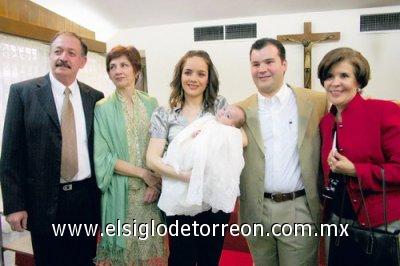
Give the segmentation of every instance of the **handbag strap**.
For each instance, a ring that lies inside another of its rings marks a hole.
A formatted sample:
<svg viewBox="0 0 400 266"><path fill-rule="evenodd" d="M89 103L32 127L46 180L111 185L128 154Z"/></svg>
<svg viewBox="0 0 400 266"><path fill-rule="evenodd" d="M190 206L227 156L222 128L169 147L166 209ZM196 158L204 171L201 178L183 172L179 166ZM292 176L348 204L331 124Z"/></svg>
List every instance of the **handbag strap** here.
<svg viewBox="0 0 400 266"><path fill-rule="evenodd" d="M341 178L343 183L342 186L343 184L342 190L342 194L340 200L340 211L338 224L341 224L342 220L343 212L344 208L345 196L347 183L347 179L343 176ZM355 222L354 219L352 224L354 227Z"/></svg>
<svg viewBox="0 0 400 266"><path fill-rule="evenodd" d="M366 215L368 224L368 227L371 231L371 225L369 216L365 201L365 199L362 188L361 183L361 179L357 177L357 179L358 183L361 196L363 205Z"/></svg>
<svg viewBox="0 0 400 266"><path fill-rule="evenodd" d="M346 190L345 185L346 187L346 183L343 184L343 186L344 186L342 190L342 195L340 205L340 211L339 220L339 224L341 224L343 214L344 202L344 201ZM344 178L343 181L344 182Z"/></svg>
<svg viewBox="0 0 400 266"><path fill-rule="evenodd" d="M382 168L381 167L382 186L383 194L382 192L383 200L383 213L384 219L385 231L388 232L387 227L387 206L386 189L386 185L384 169ZM364 209L365 210L368 224L368 227L371 228L371 225L369 215L367 209L363 192L360 178L357 178L360 192Z"/></svg>
<svg viewBox="0 0 400 266"><path fill-rule="evenodd" d="M386 189L385 174L383 166L381 169L382 185L383 193L383 203L384 221L385 229L386 233L388 231L387 226L387 202L386 193Z"/></svg>

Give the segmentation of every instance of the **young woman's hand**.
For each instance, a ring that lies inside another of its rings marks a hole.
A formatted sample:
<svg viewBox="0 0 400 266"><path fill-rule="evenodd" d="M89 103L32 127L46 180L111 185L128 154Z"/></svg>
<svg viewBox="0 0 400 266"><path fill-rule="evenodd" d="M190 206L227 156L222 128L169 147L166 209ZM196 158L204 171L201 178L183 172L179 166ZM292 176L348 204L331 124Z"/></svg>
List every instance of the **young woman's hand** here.
<svg viewBox="0 0 400 266"><path fill-rule="evenodd" d="M182 171L184 172L180 172L179 175L180 179L185 182L189 182L191 177L191 171Z"/></svg>

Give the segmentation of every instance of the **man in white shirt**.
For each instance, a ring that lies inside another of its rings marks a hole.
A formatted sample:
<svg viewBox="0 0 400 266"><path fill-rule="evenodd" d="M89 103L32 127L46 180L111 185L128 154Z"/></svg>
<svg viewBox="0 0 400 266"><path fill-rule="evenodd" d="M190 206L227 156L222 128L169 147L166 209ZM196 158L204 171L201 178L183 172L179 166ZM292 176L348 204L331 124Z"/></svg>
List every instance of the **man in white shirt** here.
<svg viewBox="0 0 400 266"><path fill-rule="evenodd" d="M96 252L96 236L94 231L90 236L85 234L84 224L96 226L99 222L99 211L100 193L97 187L93 165L93 113L96 102L105 96L102 93L76 80L77 73L86 64L87 46L75 33L63 32L56 35L50 45L50 73L45 76L11 85L5 120L0 169L5 215L12 229L16 231L30 230L36 265L93 265L93 258ZM68 230L68 224L82 226L80 236L71 236ZM63 236L56 236L52 226L66 226Z"/></svg>
<svg viewBox="0 0 400 266"><path fill-rule="evenodd" d="M252 46L250 52L251 73L258 92L238 104L245 110L247 118L244 128L248 137L248 146L244 149L245 167L241 175L240 222L248 224L261 223L264 229L263 236L259 230L247 238L255 265L281 266L304 265L304 266L317 265L318 233L320 209L317 186L319 175L319 161L320 147L319 122L327 109L325 94L305 89L289 87L284 81L284 76L287 69L287 62L285 56L285 49L281 43L274 39L263 38L255 42ZM295 223L304 223L310 225L305 232L308 236L301 236L301 227L296 231L294 227ZM292 227L286 226L281 230L283 224L288 224Z"/></svg>

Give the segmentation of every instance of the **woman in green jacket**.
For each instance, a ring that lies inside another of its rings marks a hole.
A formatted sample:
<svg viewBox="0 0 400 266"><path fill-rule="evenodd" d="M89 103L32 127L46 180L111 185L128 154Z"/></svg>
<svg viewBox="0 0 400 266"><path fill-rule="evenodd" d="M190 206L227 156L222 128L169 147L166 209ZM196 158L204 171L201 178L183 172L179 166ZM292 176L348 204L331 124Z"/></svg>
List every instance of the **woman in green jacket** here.
<svg viewBox="0 0 400 266"><path fill-rule="evenodd" d="M135 89L135 84L139 75L141 67L140 55L136 48L132 47L116 46L107 54L106 61L107 71L110 78L117 88L109 97L98 102L95 109L94 134L94 159L97 182L102 192L101 206L102 228L101 240L98 247L96 259L97 265L165 265L167 256L164 238L156 234L154 236L150 235L150 225L153 220L155 225L161 224L161 214L155 203L159 195L160 177L145 168L145 156L149 138L150 117L158 104L155 98L150 97L145 93Z"/></svg>

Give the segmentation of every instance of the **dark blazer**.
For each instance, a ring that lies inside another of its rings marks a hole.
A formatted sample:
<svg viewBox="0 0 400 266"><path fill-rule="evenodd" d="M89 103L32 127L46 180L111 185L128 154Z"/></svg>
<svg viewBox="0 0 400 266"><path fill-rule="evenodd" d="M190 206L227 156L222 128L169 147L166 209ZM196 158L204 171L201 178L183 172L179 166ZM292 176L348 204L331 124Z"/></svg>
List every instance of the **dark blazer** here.
<svg viewBox="0 0 400 266"><path fill-rule="evenodd" d="M5 215L24 210L28 211L28 229L40 232L49 230L51 223L55 221L57 210L57 201L59 192L60 180L61 148L61 129L52 92L49 74L43 77L25 81L11 85L5 119L0 170ZM93 163L93 113L96 102L104 97L103 93L96 90L78 81L85 117L93 185L93 199L99 202L99 191L96 186Z"/></svg>
<svg viewBox="0 0 400 266"><path fill-rule="evenodd" d="M381 167L384 169L387 186L387 215L389 223L400 219L400 109L394 102L373 99L365 100L358 93L348 104L342 113L342 123L337 125L337 139L341 154L345 156L354 164L357 177L350 178L347 187L353 209L357 215L358 222L364 226L368 225L366 213L362 206L362 201L357 178L360 179L372 228L373 227L384 225L383 214L382 185ZM328 184L330 170L327 159L332 148L336 109L333 105L331 111L321 121L320 126L322 141L321 158L324 174L324 185Z"/></svg>

